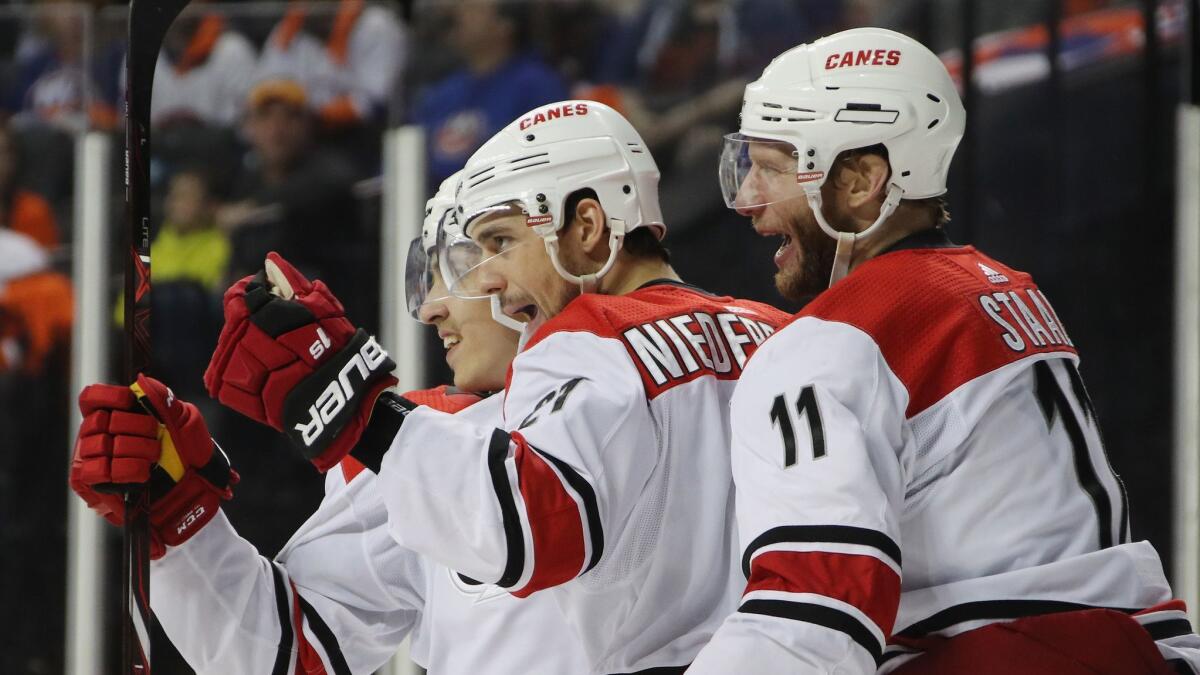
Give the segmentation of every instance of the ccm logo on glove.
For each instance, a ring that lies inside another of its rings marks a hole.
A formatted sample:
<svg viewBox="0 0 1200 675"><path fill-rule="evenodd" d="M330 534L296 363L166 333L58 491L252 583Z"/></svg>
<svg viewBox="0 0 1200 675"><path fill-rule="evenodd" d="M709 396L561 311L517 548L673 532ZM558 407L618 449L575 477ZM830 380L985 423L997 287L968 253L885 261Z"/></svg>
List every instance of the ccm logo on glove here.
<svg viewBox="0 0 1200 675"><path fill-rule="evenodd" d="M352 357L348 359L339 372L336 380L331 381L317 398L315 402L308 407L309 421L296 424L293 429L300 432L305 447L311 446L343 409L348 401L354 398L355 388L350 381L350 374L356 371L364 384L370 381L370 374L386 363L390 363L387 352L380 347L372 335ZM314 343L315 348L320 343Z"/></svg>
<svg viewBox="0 0 1200 675"><path fill-rule="evenodd" d="M185 515L176 530L176 535L181 535L190 527L197 522L205 515L206 511L202 504Z"/></svg>

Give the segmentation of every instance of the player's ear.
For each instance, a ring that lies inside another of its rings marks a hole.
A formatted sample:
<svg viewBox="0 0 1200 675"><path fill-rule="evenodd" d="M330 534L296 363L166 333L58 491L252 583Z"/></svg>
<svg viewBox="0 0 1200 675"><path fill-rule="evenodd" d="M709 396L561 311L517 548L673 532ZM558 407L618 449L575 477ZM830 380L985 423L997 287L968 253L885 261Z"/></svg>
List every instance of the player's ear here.
<svg viewBox="0 0 1200 675"><path fill-rule="evenodd" d="M890 168L887 160L878 154L868 152L855 156L845 163L845 169L839 172L838 178L845 182L847 205L852 209L856 209L871 201L881 201L886 191Z"/></svg>
<svg viewBox="0 0 1200 675"><path fill-rule="evenodd" d="M596 199L586 198L579 201L575 211L572 226L576 231L576 235L579 239L581 250L591 257L601 255L606 258L608 254L607 244L608 238L608 229L606 223L606 217L602 208Z"/></svg>

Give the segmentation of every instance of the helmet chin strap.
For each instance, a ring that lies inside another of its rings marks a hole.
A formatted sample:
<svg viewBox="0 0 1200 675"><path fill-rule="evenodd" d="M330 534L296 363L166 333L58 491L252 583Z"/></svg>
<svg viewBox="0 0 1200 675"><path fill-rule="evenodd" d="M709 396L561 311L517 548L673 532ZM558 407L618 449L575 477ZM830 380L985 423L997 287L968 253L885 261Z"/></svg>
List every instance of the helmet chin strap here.
<svg viewBox="0 0 1200 675"><path fill-rule="evenodd" d="M504 313L501 305L499 295L493 294L489 296L492 317L494 321L510 329L518 332L522 332L527 324L516 320Z"/></svg>
<svg viewBox="0 0 1200 675"><path fill-rule="evenodd" d="M547 252L554 268L560 276L570 282L578 284L581 293L589 293L594 292L603 276L609 272L614 265L618 254L621 248L626 231L626 224L624 220L610 217L609 222L610 233L609 242L610 254L602 268L594 273L582 275L574 275L563 267L558 255L559 250L557 231L544 232L538 232L543 238Z"/></svg>
<svg viewBox="0 0 1200 675"><path fill-rule="evenodd" d="M823 202L819 185L805 186L805 194L814 217L823 231L837 241L837 245L829 282L830 287L848 274L856 243L874 233L886 219L892 215L902 199L904 190L894 183L889 185L886 197L881 207L879 217L867 228L860 233L838 231L828 224L823 213L822 206Z"/></svg>

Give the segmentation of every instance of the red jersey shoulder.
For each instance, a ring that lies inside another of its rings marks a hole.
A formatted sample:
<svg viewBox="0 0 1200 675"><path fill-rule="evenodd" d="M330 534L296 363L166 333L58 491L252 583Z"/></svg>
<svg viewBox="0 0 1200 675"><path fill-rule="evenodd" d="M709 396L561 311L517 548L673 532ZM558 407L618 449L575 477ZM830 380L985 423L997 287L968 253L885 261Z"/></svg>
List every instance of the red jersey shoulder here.
<svg viewBox="0 0 1200 675"><path fill-rule="evenodd" d="M707 375L736 380L750 356L764 340L788 319L788 314L766 304L723 296L711 295L690 287L671 284L655 284L621 296L586 294L574 299L560 314L548 321L529 342L527 349L557 332L585 332L621 341L641 375L648 394L651 398L679 384Z"/></svg>
<svg viewBox="0 0 1200 675"><path fill-rule="evenodd" d="M473 405L483 399L479 395L461 390L449 385L442 385L431 389L409 391L402 394L404 398L418 405L424 405L440 411L453 414Z"/></svg>
<svg viewBox="0 0 1200 675"><path fill-rule="evenodd" d="M910 392L908 416L918 414L967 381L1030 355L1053 352L1075 353L1073 344L1052 305L1027 273L1012 269L969 246L898 251L872 259L810 303L797 317L810 316L851 325L873 337L889 366Z"/></svg>

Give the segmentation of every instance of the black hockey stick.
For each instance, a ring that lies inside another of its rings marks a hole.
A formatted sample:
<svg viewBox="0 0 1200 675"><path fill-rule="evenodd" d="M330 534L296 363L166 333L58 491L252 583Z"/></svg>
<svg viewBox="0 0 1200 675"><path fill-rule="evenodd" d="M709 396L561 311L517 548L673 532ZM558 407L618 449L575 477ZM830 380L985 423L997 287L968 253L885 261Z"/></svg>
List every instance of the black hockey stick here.
<svg viewBox="0 0 1200 675"><path fill-rule="evenodd" d="M127 257L124 276L125 383L132 383L139 373L150 371L150 211L149 207L150 109L155 64L168 28L187 4L189 0L132 0L130 4L126 66L126 139L125 156ZM124 605L122 613L122 673L126 675L150 675L150 649L151 627L149 572L149 495L144 485L125 492L126 515L123 541L122 584Z"/></svg>

